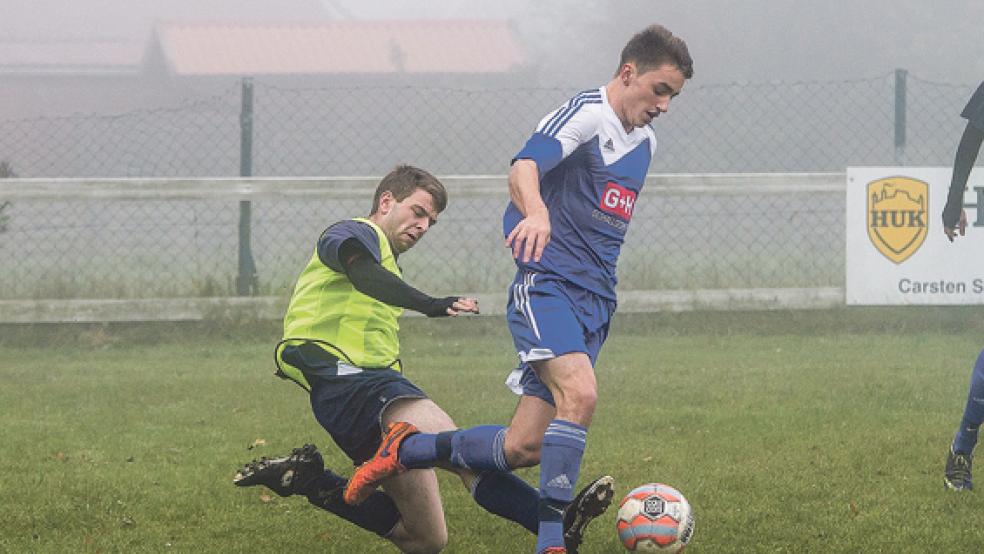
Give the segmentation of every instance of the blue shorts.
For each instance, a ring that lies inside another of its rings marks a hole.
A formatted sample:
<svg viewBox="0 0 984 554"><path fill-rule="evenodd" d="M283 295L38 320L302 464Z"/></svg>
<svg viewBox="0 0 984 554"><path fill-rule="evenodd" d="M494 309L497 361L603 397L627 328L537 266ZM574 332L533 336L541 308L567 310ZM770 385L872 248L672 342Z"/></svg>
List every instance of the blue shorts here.
<svg viewBox="0 0 984 554"><path fill-rule="evenodd" d="M556 276L545 274L530 273L519 271L510 289L507 310L507 321L520 361L505 383L517 394L534 396L554 405L553 397L549 390L539 379L530 363L554 358L567 353L582 352L588 355L593 366L608 333L610 320L617 303L594 293L568 283Z"/></svg>
<svg viewBox="0 0 984 554"><path fill-rule="evenodd" d="M298 346L286 346L281 355L281 360L301 370L311 386L310 401L314 416L339 447L357 466L373 456L381 443L383 430L382 413L393 401L405 398L428 398L424 392L398 372L391 369L363 369L339 363L335 357L315 345L309 343Z"/></svg>

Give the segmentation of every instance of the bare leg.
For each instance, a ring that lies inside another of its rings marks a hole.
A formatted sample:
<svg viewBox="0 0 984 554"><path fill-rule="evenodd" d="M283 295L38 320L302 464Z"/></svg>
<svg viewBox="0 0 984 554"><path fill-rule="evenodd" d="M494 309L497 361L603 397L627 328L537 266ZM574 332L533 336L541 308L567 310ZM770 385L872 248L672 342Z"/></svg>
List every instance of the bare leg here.
<svg viewBox="0 0 984 554"><path fill-rule="evenodd" d="M597 384L590 358L585 353L568 353L552 359L536 363L537 374L540 379L550 390L554 398L557 409L556 419L574 422L585 427L590 425L597 399Z"/></svg>
<svg viewBox="0 0 984 554"><path fill-rule="evenodd" d="M555 418L556 412L554 407L540 398L529 396L522 396L518 403L506 434L504 447L508 463L512 468L531 467L539 464L543 436L550 421Z"/></svg>
<svg viewBox="0 0 984 554"><path fill-rule="evenodd" d="M387 479L382 486L395 502L401 514L401 520L388 538L404 552L421 553L439 552L446 546L448 537L436 475L432 469L415 469ZM384 426L397 421L406 421L417 427L421 432L435 433L457 429L453 421L437 404L428 399L406 399L394 401L383 413ZM456 469L467 489L474 477L474 472Z"/></svg>
<svg viewBox="0 0 984 554"><path fill-rule="evenodd" d="M542 441L540 472L540 484L539 525L537 551L564 545L563 519L568 507L573 499L573 491L579 476L581 463L585 450L587 429L591 422L597 399L597 386L590 358L585 353L569 353L550 360L539 362L535 365L539 379L549 388L556 404L556 416L548 425Z"/></svg>
<svg viewBox="0 0 984 554"><path fill-rule="evenodd" d="M432 469L416 469L387 479L383 485L384 490L393 500L401 514L401 519L388 538L403 552L424 554L440 552L446 545L448 538L436 475Z"/></svg>

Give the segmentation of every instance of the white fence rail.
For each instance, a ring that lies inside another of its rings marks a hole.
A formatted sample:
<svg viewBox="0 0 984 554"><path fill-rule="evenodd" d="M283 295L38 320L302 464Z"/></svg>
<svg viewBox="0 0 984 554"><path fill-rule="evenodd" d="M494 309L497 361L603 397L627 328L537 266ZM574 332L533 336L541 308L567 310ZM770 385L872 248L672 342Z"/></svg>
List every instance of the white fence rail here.
<svg viewBox="0 0 984 554"><path fill-rule="evenodd" d="M312 252L318 233L332 221L366 214L378 177L332 178L94 179L0 179L0 205L10 202L2 214L7 228L0 235L0 323L195 320L226 316L280 318L295 277ZM843 305L843 229L845 177L843 173L765 173L761 174L650 174L634 215L620 264L620 311L676 311L700 309L799 309ZM508 198L504 176L442 176L450 194L450 207L428 239L400 261L410 282L434 294L477 295L486 314L502 314L505 307L504 291L514 270L501 238L501 215ZM235 296L241 200L251 202L251 246L259 285L252 296Z"/></svg>

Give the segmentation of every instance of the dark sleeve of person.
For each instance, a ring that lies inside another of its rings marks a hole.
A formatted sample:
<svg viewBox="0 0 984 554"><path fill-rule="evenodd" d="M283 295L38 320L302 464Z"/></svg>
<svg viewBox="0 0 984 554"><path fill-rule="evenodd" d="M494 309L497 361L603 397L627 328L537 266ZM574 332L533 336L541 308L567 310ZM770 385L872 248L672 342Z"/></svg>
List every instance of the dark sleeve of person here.
<svg viewBox="0 0 984 554"><path fill-rule="evenodd" d="M365 251L363 245L355 239L348 239L339 248L339 258L344 271L356 290L386 304L413 310L431 317L439 317L448 316L447 311L459 297L434 298L416 289L383 267L369 252Z"/></svg>
<svg viewBox="0 0 984 554"><path fill-rule="evenodd" d="M975 127L980 131L984 132L984 82L982 82L974 93L961 113L962 117L967 119L969 123Z"/></svg>
<svg viewBox="0 0 984 554"><path fill-rule="evenodd" d="M984 138L984 129L975 126L972 121L969 121L959 143L955 158L951 181L948 193L948 199L943 211L942 218L944 226L950 228L955 228L959 220L959 215L963 205L964 193L969 176L976 160Z"/></svg>
<svg viewBox="0 0 984 554"><path fill-rule="evenodd" d="M333 270L339 272L346 272L340 257L340 249L343 243L352 241L362 247L363 251L379 264L381 260L381 253L378 236L373 228L362 222L351 220L345 220L337 223L327 228L322 234L318 241L317 250L320 261Z"/></svg>

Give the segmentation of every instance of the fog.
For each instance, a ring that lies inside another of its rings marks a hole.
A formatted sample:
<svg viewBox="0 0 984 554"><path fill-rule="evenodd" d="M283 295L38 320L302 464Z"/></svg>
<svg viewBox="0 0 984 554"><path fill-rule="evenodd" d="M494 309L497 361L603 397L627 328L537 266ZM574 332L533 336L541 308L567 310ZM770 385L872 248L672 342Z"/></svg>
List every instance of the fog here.
<svg viewBox="0 0 984 554"><path fill-rule="evenodd" d="M162 62L154 32L161 24L413 20L506 20L521 53L519 66L507 74L403 73L258 76L254 175L376 174L400 160L414 159L438 171L456 173L499 172L536 121L576 91L604 84L615 70L621 48L631 35L650 23L659 22L687 41L695 62L695 75L660 127L662 152L656 172L842 170L848 163L949 165L961 125L960 111L970 92L984 77L984 3L979 0L869 0L813 2L802 0L497 0L435 0L416 2L369 0L0 0L0 162L8 161L20 176L83 176L234 175L239 173L240 75L174 76ZM908 70L906 150L893 143L897 102L896 69Z"/></svg>
<svg viewBox="0 0 984 554"><path fill-rule="evenodd" d="M926 80L956 83L979 82L984 74L984 3L977 0L829 0L821 3L804 0L515 0L432 0L416 2L369 0L169 0L1 0L0 43L15 41L77 40L81 49L89 39L113 39L146 45L155 21L284 21L402 19L507 19L513 23L542 82L585 85L603 82L617 63L618 51L631 34L650 22L661 22L687 41L695 59L695 84L766 81L834 80L876 76L901 67Z"/></svg>
<svg viewBox="0 0 984 554"><path fill-rule="evenodd" d="M901 67L927 80L962 83L984 80L984 2L973 0L943 0L936 2L917 0L830 0L816 3L806 0L568 0L477 2L448 1L416 3L363 2L328 2L324 4L344 6L350 15L367 18L392 16L407 17L505 17L514 20L533 56L557 82L592 82L602 80L616 67L620 48L637 29L651 22L662 23L687 41L697 67L693 84L764 81L833 80L875 76Z"/></svg>

